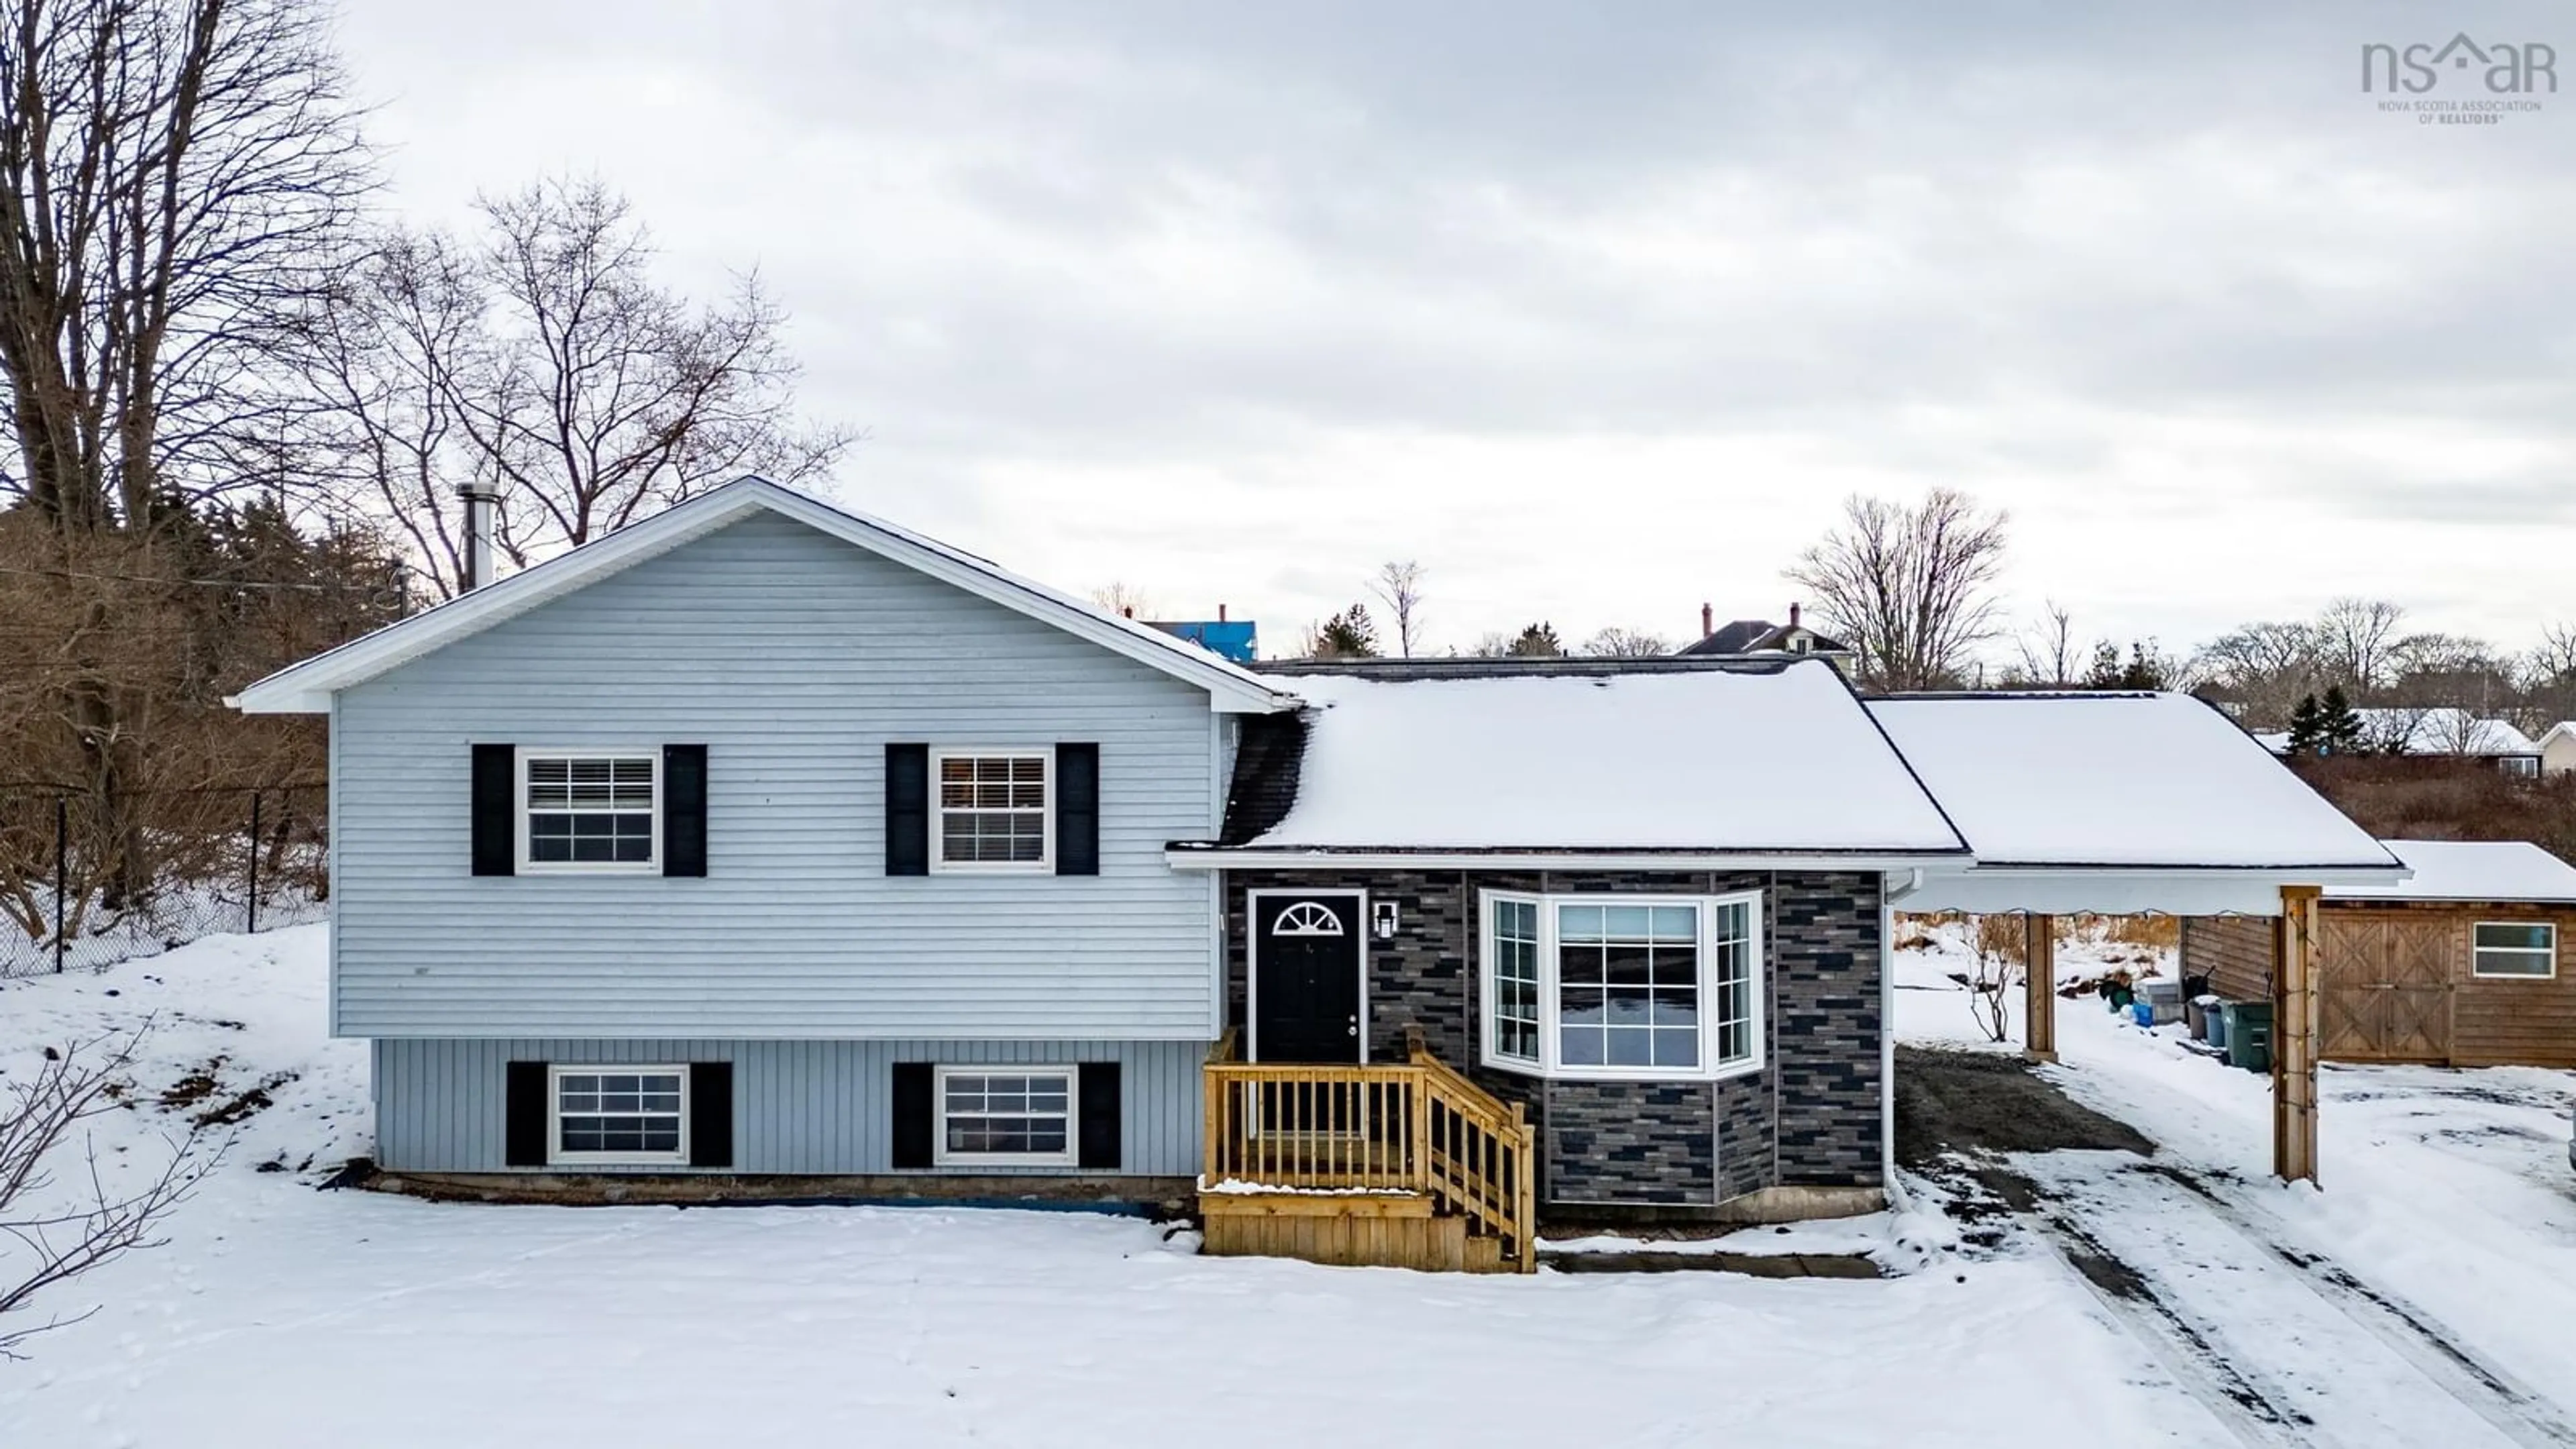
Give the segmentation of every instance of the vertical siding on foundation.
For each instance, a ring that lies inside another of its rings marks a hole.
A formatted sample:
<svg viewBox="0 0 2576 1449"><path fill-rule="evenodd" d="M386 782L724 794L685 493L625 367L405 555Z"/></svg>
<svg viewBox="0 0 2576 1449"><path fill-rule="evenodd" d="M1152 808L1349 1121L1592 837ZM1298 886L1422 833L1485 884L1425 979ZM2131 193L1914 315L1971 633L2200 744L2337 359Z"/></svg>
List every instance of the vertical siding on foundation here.
<svg viewBox="0 0 2576 1449"><path fill-rule="evenodd" d="M398 1172L503 1172L505 1065L511 1061L650 1064L729 1061L734 1065L735 1167L742 1174L867 1174L890 1172L890 1071L895 1062L1053 1065L1110 1061L1121 1062L1124 1175L1191 1176L1200 1170L1200 1068L1206 1044L1184 1042L595 1040L401 1038L373 1042L379 1165ZM976 1169L975 1174L1062 1174L1065 1168Z"/></svg>

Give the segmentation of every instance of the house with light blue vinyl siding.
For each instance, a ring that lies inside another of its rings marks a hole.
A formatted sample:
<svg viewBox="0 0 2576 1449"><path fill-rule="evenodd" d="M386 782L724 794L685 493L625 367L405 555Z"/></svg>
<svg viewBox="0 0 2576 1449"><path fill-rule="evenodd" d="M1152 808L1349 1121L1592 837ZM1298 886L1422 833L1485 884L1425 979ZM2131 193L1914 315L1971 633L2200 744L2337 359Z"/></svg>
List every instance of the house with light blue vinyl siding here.
<svg viewBox="0 0 2576 1449"><path fill-rule="evenodd" d="M1214 881L1167 867L1168 843L1213 836L1222 812L1234 716L1285 708L1293 697L1185 641L1104 614L917 536L748 479L266 680L239 698L243 709L323 711L330 715L334 870L332 1029L373 1043L380 1165L396 1172L478 1174L533 1168L868 1176L918 1168L1185 1178L1196 1171L1199 1062L1222 1025L1224 978Z"/></svg>
<svg viewBox="0 0 2576 1449"><path fill-rule="evenodd" d="M1007 1196L1229 1200L1238 1217L1314 1211L1243 1196L1355 1185L1392 1221L1377 1174L1526 1262L1534 1215L1747 1218L1865 1210L1883 1203L1890 1171L1891 915L1906 898L1999 909L2164 908L2257 911L2283 881L2382 880L2398 866L2233 727L2187 698L1867 702L1821 657L1240 664L885 522L746 478L256 683L234 700L246 712L324 714L330 722L333 1033L371 1043L378 1165L403 1179L494 1191ZM2067 839L2033 762L2069 758L2109 723L2132 733L2131 773L2179 760L2131 812L2199 794L2262 806L2228 826Z"/></svg>

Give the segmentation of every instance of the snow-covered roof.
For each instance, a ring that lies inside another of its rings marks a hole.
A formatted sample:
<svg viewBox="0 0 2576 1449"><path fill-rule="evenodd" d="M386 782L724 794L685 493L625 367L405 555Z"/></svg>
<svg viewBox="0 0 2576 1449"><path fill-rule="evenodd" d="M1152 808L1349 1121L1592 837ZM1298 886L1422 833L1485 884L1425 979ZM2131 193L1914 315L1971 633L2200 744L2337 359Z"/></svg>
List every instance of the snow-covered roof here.
<svg viewBox="0 0 2576 1449"><path fill-rule="evenodd" d="M2364 749L2385 754L2491 756L2536 754L2541 746L2507 721L2479 717L2460 707L2384 707L2354 708ZM2264 732L2253 737L2276 755L2289 752L2288 732Z"/></svg>
<svg viewBox="0 0 2576 1449"><path fill-rule="evenodd" d="M511 576L298 663L246 687L227 702L247 713L317 713L329 710L330 695L703 536L761 509L776 513L1205 688L1219 709L1266 711L1294 706L1294 694L1190 642L1015 574L986 559L906 529L753 476L745 476Z"/></svg>
<svg viewBox="0 0 2576 1449"><path fill-rule="evenodd" d="M1978 872L2031 866L2142 869L2389 871L2396 865L2386 851L2214 708L2183 694L2078 694L1895 696L1869 706L1976 853Z"/></svg>
<svg viewBox="0 0 2576 1449"><path fill-rule="evenodd" d="M2337 899L2420 901L2576 902L2576 868L2530 842L2474 842L2390 840L2381 843L2415 872L2406 882L2330 886L2324 894Z"/></svg>
<svg viewBox="0 0 2576 1449"><path fill-rule="evenodd" d="M1957 833L1829 662L1817 658L1758 668L1435 678L1302 674L1290 681L1313 708L1292 805L1276 826L1241 847L1250 852L1534 853L1569 852L1790 856L1958 856L1965 852Z"/></svg>

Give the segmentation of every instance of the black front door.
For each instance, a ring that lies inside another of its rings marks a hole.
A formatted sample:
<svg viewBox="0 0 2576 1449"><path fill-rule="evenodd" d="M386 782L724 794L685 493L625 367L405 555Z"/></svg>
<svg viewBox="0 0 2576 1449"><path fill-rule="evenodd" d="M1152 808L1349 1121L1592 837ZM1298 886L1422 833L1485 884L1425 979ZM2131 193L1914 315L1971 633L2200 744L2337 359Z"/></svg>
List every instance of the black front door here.
<svg viewBox="0 0 2576 1449"><path fill-rule="evenodd" d="M1266 894L1254 899L1251 915L1255 961L1252 1013L1257 1060L1282 1063L1358 1063L1361 1059L1361 985L1362 938L1358 896Z"/></svg>

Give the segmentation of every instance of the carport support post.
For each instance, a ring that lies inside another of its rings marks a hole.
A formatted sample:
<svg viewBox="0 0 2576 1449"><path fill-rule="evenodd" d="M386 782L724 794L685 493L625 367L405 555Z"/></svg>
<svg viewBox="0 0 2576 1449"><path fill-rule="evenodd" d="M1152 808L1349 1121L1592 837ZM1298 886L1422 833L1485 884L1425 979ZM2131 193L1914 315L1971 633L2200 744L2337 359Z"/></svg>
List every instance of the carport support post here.
<svg viewBox="0 0 2576 1449"><path fill-rule="evenodd" d="M2052 1063L2059 1059L2055 1045L2054 922L2052 915L2037 913L2025 914L2026 1040L2025 1058L2035 1062Z"/></svg>
<svg viewBox="0 0 2576 1449"><path fill-rule="evenodd" d="M2311 886L2284 886L2273 998L2272 1052L2275 1172L2284 1182L2317 1181L2317 1080L2318 998L2315 986L2316 911L2321 889Z"/></svg>

